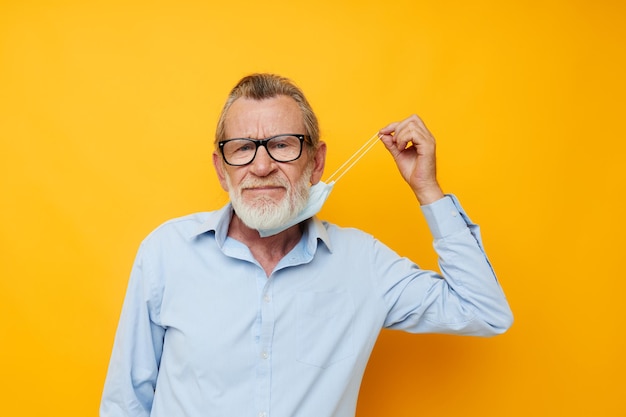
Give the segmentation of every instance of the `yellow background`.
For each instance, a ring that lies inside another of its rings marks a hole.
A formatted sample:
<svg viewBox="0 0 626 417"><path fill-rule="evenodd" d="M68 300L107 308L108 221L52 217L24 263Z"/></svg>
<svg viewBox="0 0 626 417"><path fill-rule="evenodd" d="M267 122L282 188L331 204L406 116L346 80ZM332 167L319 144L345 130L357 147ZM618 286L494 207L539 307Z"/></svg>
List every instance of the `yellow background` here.
<svg viewBox="0 0 626 417"><path fill-rule="evenodd" d="M488 339L383 332L366 373L357 416L625 416L624 234L625 75L626 3L617 0L443 1L191 1L66 1L1 0L0 5L0 309L0 414L6 416L95 416L132 260L140 242L155 226L172 217L218 208L228 200L216 181L210 158L216 117L228 91L241 76L254 71L278 72L295 80L308 95L319 117L328 148L327 175L384 124L419 113L438 139L439 174L446 191L457 194L473 219L482 225L485 245L517 318L513 328L504 336ZM377 145L335 188L321 215L337 224L365 229L427 268L437 268L429 234L412 198L382 146Z"/></svg>

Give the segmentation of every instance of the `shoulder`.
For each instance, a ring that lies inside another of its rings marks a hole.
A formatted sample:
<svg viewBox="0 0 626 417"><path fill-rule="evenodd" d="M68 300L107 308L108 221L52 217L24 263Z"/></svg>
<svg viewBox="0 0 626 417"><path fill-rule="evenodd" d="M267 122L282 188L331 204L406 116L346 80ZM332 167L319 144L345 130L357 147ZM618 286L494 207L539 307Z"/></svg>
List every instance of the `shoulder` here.
<svg viewBox="0 0 626 417"><path fill-rule="evenodd" d="M210 221L213 217L218 215L219 211L212 211L210 212L198 212L175 218L165 221L150 232L142 242L142 246L150 245L168 242L173 243L183 241L191 241L194 237L198 235L203 225Z"/></svg>
<svg viewBox="0 0 626 417"><path fill-rule="evenodd" d="M358 228L341 226L324 220L320 222L326 230L331 236L335 236L339 239L373 239L373 236L366 232Z"/></svg>
<svg viewBox="0 0 626 417"><path fill-rule="evenodd" d="M368 247L370 248L374 246L377 241L375 237L363 230L352 227L343 227L327 221L321 221L321 224L326 234L329 245L335 250L348 250L358 248L363 249Z"/></svg>
<svg viewBox="0 0 626 417"><path fill-rule="evenodd" d="M323 220L321 223L326 231L332 252L341 256L351 257L372 263L394 261L402 257L393 249L373 235L360 229L352 227L343 227Z"/></svg>
<svg viewBox="0 0 626 417"><path fill-rule="evenodd" d="M155 234L161 233L172 230L180 231L193 230L205 222L214 212L198 212L179 217L173 218L164 222L154 229L149 236Z"/></svg>

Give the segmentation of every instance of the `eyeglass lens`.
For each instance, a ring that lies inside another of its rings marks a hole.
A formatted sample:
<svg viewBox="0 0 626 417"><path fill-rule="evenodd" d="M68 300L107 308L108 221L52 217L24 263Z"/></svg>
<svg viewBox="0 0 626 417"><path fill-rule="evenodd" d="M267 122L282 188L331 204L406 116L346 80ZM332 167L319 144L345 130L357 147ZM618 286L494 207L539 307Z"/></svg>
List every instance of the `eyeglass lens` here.
<svg viewBox="0 0 626 417"><path fill-rule="evenodd" d="M287 135L282 135L271 138L265 142L248 139L236 139L225 142L223 146L223 154L228 164L239 165L244 165L253 161L259 146L264 146L272 158L279 162L287 162L295 160L300 156L301 150L301 141L297 136Z"/></svg>

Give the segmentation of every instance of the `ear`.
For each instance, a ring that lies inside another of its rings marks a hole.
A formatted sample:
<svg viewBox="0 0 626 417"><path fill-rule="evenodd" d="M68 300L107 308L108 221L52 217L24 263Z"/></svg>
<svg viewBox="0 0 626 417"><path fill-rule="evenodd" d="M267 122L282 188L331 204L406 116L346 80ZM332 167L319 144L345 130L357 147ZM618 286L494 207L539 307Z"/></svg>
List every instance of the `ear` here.
<svg viewBox="0 0 626 417"><path fill-rule="evenodd" d="M314 155L314 159L313 161L314 165L310 180L311 184L314 185L320 181L324 170L325 164L326 152L327 150L325 142L320 142L318 147Z"/></svg>
<svg viewBox="0 0 626 417"><path fill-rule="evenodd" d="M224 163L221 157L217 151L214 151L212 157L213 155L213 164L217 174L220 184L224 191L229 192L228 187L225 175L224 168L225 170Z"/></svg>

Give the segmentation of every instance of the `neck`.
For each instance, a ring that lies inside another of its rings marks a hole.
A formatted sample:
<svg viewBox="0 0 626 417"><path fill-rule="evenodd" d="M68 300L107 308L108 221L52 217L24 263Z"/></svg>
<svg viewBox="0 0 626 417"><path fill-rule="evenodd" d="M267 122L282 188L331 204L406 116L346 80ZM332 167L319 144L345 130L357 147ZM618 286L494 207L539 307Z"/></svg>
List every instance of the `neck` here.
<svg viewBox="0 0 626 417"><path fill-rule="evenodd" d="M295 247L302 237L302 231L300 225L295 225L275 235L266 237L261 237L258 231L245 225L237 215L233 213L228 232L228 236L245 244L251 252L254 258L258 261L265 271L268 278L280 260Z"/></svg>

